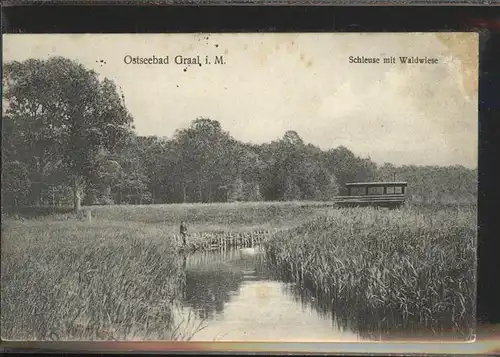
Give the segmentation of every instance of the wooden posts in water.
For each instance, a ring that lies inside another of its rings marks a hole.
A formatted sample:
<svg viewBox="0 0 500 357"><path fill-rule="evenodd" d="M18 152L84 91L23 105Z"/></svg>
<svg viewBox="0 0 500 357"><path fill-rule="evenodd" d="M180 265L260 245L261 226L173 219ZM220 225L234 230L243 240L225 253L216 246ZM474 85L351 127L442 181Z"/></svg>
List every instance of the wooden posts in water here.
<svg viewBox="0 0 500 357"><path fill-rule="evenodd" d="M191 236L196 237L192 245L192 249L211 250L220 250L225 251L229 248L239 247L240 248L249 248L261 244L266 237L271 233L265 230L258 230L251 232L205 232L192 234ZM178 238L182 239L182 235ZM187 248L183 244L184 249Z"/></svg>

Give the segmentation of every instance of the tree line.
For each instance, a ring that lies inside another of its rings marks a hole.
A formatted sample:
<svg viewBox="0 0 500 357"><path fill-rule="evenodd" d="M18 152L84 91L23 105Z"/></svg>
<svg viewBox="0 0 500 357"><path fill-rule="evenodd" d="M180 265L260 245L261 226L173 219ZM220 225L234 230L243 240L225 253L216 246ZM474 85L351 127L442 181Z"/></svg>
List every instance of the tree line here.
<svg viewBox="0 0 500 357"><path fill-rule="evenodd" d="M30 59L23 62L11 62L4 65L3 84L4 113L2 123L3 140L2 161L2 207L73 205L77 211L81 205L110 204L155 204L159 203L305 200L326 201L345 192L344 183L355 181L390 180L407 180L414 199L428 202L441 201L475 201L477 188L477 171L460 166L443 167L378 165L368 158L359 157L343 145L326 151L304 142L297 132L290 130L277 140L263 144L251 144L238 141L225 131L217 120L204 117L194 118L189 127L178 129L172 138L137 135L123 95L115 83L107 79L101 80L97 73L72 60L60 57L54 57L47 60Z"/></svg>

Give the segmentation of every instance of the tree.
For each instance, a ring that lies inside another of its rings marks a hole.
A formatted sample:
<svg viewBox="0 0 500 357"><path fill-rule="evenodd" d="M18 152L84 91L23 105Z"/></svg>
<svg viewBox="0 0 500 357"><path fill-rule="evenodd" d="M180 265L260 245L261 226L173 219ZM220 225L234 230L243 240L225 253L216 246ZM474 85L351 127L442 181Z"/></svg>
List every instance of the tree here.
<svg viewBox="0 0 500 357"><path fill-rule="evenodd" d="M286 145L292 147L300 147L304 145L304 143L302 139L295 130L289 130L287 131L286 131L282 139L282 142Z"/></svg>
<svg viewBox="0 0 500 357"><path fill-rule="evenodd" d="M243 180L239 177L237 178L236 178L233 184L229 185L228 186L227 201L229 202L242 201L244 200L244 184Z"/></svg>
<svg viewBox="0 0 500 357"><path fill-rule="evenodd" d="M378 178L385 180L393 180L395 175L396 180L400 180L408 182L408 193L416 200L432 203L437 202L469 203L477 201L477 169L471 170L459 165L443 167L435 166L421 166L411 165L395 166L391 164L384 164L379 169Z"/></svg>
<svg viewBox="0 0 500 357"><path fill-rule="evenodd" d="M341 194L346 194L345 184L349 182L364 182L376 179L378 172L377 165L368 158L363 158L357 157L354 153L344 146L341 146L326 152L326 160L328 167L334 174L340 187Z"/></svg>
<svg viewBox="0 0 500 357"><path fill-rule="evenodd" d="M245 201L254 201L252 202L262 201L262 197L259 184L255 182L249 182L244 185L243 190L243 196Z"/></svg>
<svg viewBox="0 0 500 357"><path fill-rule="evenodd" d="M170 149L170 144L167 140L154 136L150 136L146 137L137 137L137 148L139 152L139 159L142 167L142 171L147 178L148 189L151 195L151 199L152 203L159 202L166 200L165 193L166 189L162 186L167 182L172 182L174 179L170 173L176 169L173 166L173 156Z"/></svg>
<svg viewBox="0 0 500 357"><path fill-rule="evenodd" d="M31 184L27 167L22 162L16 161L5 163L2 168L2 206L16 207L24 204L27 199L27 194L31 185Z"/></svg>
<svg viewBox="0 0 500 357"><path fill-rule="evenodd" d="M214 195L220 186L227 185L232 182L231 172L237 159L234 148L234 141L229 134L223 131L219 122L206 118L200 117L193 121L189 128L178 131L175 136L178 149L178 163L180 166L180 171L179 178L182 183L185 199L189 193L194 202L210 202L214 200Z"/></svg>
<svg viewBox="0 0 500 357"><path fill-rule="evenodd" d="M105 150L101 150L96 156L94 163L94 170L92 175L89 179L85 197L84 204L88 205L97 204L111 204L115 203L112 193L113 188L119 185L124 175L123 168L118 159Z"/></svg>
<svg viewBox="0 0 500 357"><path fill-rule="evenodd" d="M284 186L283 199L287 201L300 200L302 194L300 189L290 176L287 176L284 181Z"/></svg>
<svg viewBox="0 0 500 357"><path fill-rule="evenodd" d="M82 188L92 175L95 168L95 158L102 149L112 152L118 149L123 141L132 131L132 118L125 107L124 98L118 94L116 87L112 81L105 79L101 82L95 72L74 61L60 57L53 57L47 60L30 59L23 62L12 62L5 65L4 78L5 98L8 103L7 113L8 119L13 121L19 132L14 139L18 145L24 145L32 155L36 169L41 177L47 162L58 163L57 169L66 182L70 182L73 190L73 204L76 212L80 209L81 192ZM36 183L44 179L37 177Z"/></svg>
<svg viewBox="0 0 500 357"><path fill-rule="evenodd" d="M377 178L382 181L395 181L396 179L396 168L393 164L389 163L384 163L384 165L380 166L378 170L378 173Z"/></svg>

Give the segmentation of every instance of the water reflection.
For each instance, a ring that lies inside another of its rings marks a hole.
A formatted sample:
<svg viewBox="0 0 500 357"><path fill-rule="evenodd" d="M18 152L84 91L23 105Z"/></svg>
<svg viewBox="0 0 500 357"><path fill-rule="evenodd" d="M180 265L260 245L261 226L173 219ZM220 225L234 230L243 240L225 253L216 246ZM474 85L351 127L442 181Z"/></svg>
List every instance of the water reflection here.
<svg viewBox="0 0 500 357"><path fill-rule="evenodd" d="M455 341L469 339L468 329L453 329L449 316L442 316L439 326L431 326L422 322L419 316L408 316L404 317L390 309L382 307L377 309L365 306L352 300L329 295L319 290L311 283L307 281L299 282L294 282L290 274L281 273L278 279L292 283L286 285L285 289L297 302L314 309L323 317L332 319L332 328L344 331L354 331L362 341L420 340L431 340L435 339Z"/></svg>
<svg viewBox="0 0 500 357"><path fill-rule="evenodd" d="M233 293L237 291L243 279L241 274L229 271L225 272L209 271L192 271L186 270L186 286L184 294L184 302L198 313L200 318L211 318L216 313L222 313L225 304L229 301Z"/></svg>
<svg viewBox="0 0 500 357"><path fill-rule="evenodd" d="M183 292L183 301L185 305L196 311L201 319L209 319L222 312L226 303L236 294L244 281L265 279L265 275L261 274L260 264L256 264L259 258L256 258L251 261L242 258L237 250L230 250L219 252L199 252L182 258L185 271L185 280Z"/></svg>
<svg viewBox="0 0 500 357"><path fill-rule="evenodd" d="M287 272L279 272L266 262L264 255L242 256L238 250L197 253L184 258L185 275L182 291L182 302L184 306L196 311L198 319L205 320L206 328L195 336L193 340L210 341L217 337L221 340L232 341L363 341L426 338L464 339L465 337L455 332L448 333L423 328L419 321L397 315L386 309L375 310L356 303L347 304L334 296L329 296L316 289L308 282L295 282Z"/></svg>
<svg viewBox="0 0 500 357"><path fill-rule="evenodd" d="M205 329L194 336L193 340L210 341L216 339L230 341L250 340L255 341L339 341L357 341L357 335L351 332L332 329L331 319L323 317L314 310L303 305L300 301L296 301L285 287L289 284L278 279L275 271L266 263L264 255L259 254L251 256L241 255L237 249L220 252L210 252L198 253L188 256L183 263L185 267L185 280L182 299L184 306L197 312L198 318L205 320Z"/></svg>

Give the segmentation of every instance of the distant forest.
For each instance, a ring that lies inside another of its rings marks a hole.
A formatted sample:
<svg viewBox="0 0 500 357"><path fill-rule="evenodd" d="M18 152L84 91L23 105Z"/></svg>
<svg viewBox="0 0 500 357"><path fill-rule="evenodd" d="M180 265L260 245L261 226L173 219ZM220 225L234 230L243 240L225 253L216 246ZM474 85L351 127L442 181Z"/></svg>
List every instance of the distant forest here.
<svg viewBox="0 0 500 357"><path fill-rule="evenodd" d="M204 117L194 118L189 127L178 129L172 138L136 135L134 127L134 119L127 110L125 98L115 83L107 79L100 80L98 74L69 59L54 57L44 61L33 59L22 62L11 62L4 65L3 84L3 99L5 110L2 122L3 143L2 156L2 207L29 206L56 206L73 205L77 211L81 205L146 204L196 202L269 201L311 200L324 201L343 193L346 181L401 180L408 182L410 194L414 200L425 202L475 202L477 193L477 171L456 165L447 167L378 165L369 159L360 157L342 145L326 151L303 141L296 131L288 131L276 141L258 145L240 142L223 129L218 121ZM164 123L168 126L168 113Z"/></svg>

